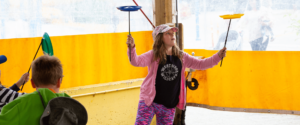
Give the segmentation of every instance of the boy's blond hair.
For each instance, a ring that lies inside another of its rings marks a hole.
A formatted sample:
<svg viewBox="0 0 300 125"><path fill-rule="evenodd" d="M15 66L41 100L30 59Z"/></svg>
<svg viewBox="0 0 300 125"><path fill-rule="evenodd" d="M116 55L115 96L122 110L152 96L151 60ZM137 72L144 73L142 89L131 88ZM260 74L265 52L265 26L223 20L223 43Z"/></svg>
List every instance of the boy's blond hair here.
<svg viewBox="0 0 300 125"><path fill-rule="evenodd" d="M56 85L56 84L60 77L61 79L63 76L63 71L61 61L56 57L47 55L43 55L32 62L32 79L34 83L37 87L40 85Z"/></svg>

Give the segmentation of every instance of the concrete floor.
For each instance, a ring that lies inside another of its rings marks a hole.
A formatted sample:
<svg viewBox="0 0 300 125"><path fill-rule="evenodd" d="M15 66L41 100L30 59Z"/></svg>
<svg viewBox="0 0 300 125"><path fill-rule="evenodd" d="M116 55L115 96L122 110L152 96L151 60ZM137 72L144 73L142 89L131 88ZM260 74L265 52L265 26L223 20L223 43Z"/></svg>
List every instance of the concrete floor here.
<svg viewBox="0 0 300 125"><path fill-rule="evenodd" d="M275 114L255 113L234 112L224 111L219 111L202 108L188 106L186 112L186 124L189 125L300 125L300 116L298 115Z"/></svg>

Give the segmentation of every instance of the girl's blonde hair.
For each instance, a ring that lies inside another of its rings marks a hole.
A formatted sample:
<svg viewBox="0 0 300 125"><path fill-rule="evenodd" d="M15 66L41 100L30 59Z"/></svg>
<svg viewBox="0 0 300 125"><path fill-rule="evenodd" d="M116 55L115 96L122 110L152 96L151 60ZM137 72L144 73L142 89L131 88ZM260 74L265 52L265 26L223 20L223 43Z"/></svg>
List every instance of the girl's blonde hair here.
<svg viewBox="0 0 300 125"><path fill-rule="evenodd" d="M159 33L155 38L153 46L153 51L154 55L153 57L153 61L155 61L159 59L159 64L165 64L167 62L166 53L166 48L163 41L163 33ZM176 43L172 48L172 55L175 56L176 56L182 61L183 54L183 50L182 52L177 45Z"/></svg>

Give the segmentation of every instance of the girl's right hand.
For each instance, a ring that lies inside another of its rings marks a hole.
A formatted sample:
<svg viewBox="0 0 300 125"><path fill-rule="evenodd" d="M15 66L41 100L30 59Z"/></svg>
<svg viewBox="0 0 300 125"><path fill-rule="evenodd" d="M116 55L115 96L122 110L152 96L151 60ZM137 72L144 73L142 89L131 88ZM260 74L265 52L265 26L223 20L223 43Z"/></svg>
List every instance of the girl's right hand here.
<svg viewBox="0 0 300 125"><path fill-rule="evenodd" d="M129 45L132 49L133 48L135 44L134 41L133 37L130 35L128 35L127 42L126 43L129 48Z"/></svg>

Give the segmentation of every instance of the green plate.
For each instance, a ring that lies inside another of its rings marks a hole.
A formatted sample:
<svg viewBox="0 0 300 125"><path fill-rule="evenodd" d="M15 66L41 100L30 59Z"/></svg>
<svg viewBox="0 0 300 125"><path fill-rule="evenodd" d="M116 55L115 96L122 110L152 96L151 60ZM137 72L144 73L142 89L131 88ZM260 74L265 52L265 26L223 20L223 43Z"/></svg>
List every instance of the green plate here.
<svg viewBox="0 0 300 125"><path fill-rule="evenodd" d="M42 47L44 54L48 54L49 56L53 56L53 54L54 54L52 45L51 40L48 34L48 33L45 32L42 39Z"/></svg>

